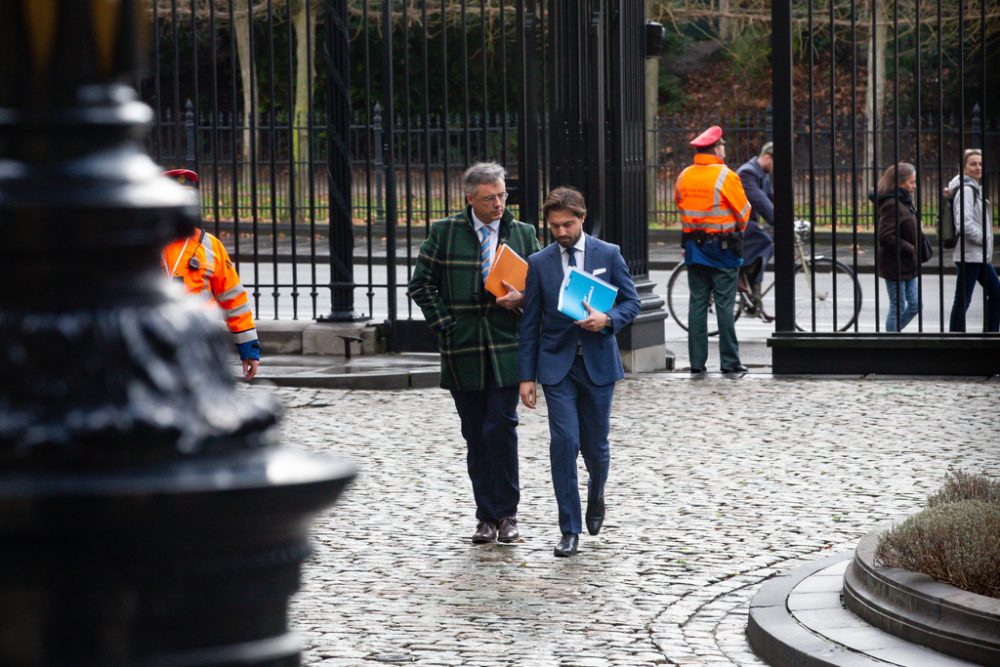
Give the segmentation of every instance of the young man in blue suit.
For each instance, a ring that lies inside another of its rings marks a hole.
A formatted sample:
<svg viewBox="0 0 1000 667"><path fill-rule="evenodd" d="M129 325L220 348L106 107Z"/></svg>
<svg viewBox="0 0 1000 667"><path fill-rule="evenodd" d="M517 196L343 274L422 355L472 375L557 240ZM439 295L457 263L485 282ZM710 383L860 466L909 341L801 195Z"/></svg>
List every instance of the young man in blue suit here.
<svg viewBox="0 0 1000 667"><path fill-rule="evenodd" d="M543 215L556 242L530 257L519 337L520 399L529 410L536 407L536 380L542 384L549 411L551 468L562 536L554 551L555 557L575 556L582 527L576 458L581 451L589 474L586 520L588 532L594 536L600 531L605 515L604 490L609 471L610 453L608 439L614 383L625 376L614 334L629 324L639 312L639 299L630 274L618 247L585 234L582 229L587 212L582 194L571 187L553 189L544 202ZM614 306L607 313L596 311L585 304L589 316L576 322L558 311L559 292L566 274L573 265L619 288Z"/></svg>

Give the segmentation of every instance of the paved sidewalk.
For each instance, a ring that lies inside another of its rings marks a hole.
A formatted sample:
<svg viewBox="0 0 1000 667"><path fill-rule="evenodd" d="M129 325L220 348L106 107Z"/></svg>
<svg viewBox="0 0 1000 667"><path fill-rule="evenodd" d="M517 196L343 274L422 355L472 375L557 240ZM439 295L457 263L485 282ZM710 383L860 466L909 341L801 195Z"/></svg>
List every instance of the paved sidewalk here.
<svg viewBox="0 0 1000 667"><path fill-rule="evenodd" d="M546 407L520 411L521 525L524 541L516 546L472 546L473 511L458 423L449 393L435 388L383 392L242 386L242 392L274 392L287 406L281 440L292 446L345 455L358 464L361 475L334 509L314 523L316 554L304 569L302 589L292 604L291 622L307 639L303 664L325 667L388 664L451 665L760 665L744 638L749 599L765 579L814 558L850 549L869 529L888 518L917 511L951 466L1000 475L1000 381L920 379L779 379L760 372L729 380L717 375L694 381L683 372L631 377L618 385L612 421L612 470L608 488L608 517L600 537L583 536L577 558L555 560L551 550L559 536L548 468ZM690 409L707 415L693 424L686 420Z"/></svg>

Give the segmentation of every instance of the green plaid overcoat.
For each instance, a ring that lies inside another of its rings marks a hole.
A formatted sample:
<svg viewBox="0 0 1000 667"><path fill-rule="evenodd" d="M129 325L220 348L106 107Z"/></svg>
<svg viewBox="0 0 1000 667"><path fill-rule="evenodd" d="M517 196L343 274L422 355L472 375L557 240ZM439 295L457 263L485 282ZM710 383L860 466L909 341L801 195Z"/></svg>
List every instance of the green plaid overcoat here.
<svg viewBox="0 0 1000 667"><path fill-rule="evenodd" d="M408 291L411 298L421 309L429 326L437 333L441 360L440 384L443 388L458 390L481 390L485 388L486 359L490 359L497 386L506 387L518 385L518 331L520 315L497 305L495 297L483 289L480 270L480 245L471 216L471 210L468 206L465 211L433 223L419 253ZM509 211L505 210L499 226L498 243L506 243L524 258L540 249L534 227L515 220Z"/></svg>

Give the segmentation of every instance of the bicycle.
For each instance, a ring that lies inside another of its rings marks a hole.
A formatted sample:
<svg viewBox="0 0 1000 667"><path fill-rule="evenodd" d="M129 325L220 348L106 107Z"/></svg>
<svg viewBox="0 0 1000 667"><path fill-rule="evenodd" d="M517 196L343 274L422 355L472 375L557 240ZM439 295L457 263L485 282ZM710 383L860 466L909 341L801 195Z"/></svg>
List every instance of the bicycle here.
<svg viewBox="0 0 1000 667"><path fill-rule="evenodd" d="M797 260L794 269L795 314L794 323L798 331L833 331L836 317L836 331L846 331L857 321L862 305L862 293L860 281L852 268L842 262L822 256L811 258L806 255L805 247L812 229L812 222L805 220L794 220L794 241ZM754 303L749 286L741 269L734 309L734 320L738 320L744 314L770 322L774 319L765 307L764 300L774 289L774 279L761 292L761 303ZM686 290L687 281L682 282L684 289L676 288L682 276L686 277L687 267L682 262L672 271L667 284L667 301L669 313L683 330L687 331L687 294L679 295ZM709 327L715 320L715 302L710 296L709 307ZM709 328L709 336L716 335L718 330ZM844 321L844 312L849 312L851 316Z"/></svg>

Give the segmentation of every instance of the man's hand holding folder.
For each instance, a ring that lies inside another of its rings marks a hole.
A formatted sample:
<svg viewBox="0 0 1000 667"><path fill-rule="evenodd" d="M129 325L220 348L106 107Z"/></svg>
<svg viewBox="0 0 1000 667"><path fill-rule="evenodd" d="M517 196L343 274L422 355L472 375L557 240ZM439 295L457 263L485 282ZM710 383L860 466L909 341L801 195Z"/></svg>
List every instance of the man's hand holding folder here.
<svg viewBox="0 0 1000 667"><path fill-rule="evenodd" d="M567 273L560 291L557 309L562 313L573 320L576 324L589 331L600 332L610 324L610 317L605 313L613 308L618 292L618 288L591 274L572 266Z"/></svg>
<svg viewBox="0 0 1000 667"><path fill-rule="evenodd" d="M518 309L523 303L523 297L522 292L525 287L528 263L506 244L501 244L496 253L485 284L485 289L495 295L497 304L509 310Z"/></svg>
<svg viewBox="0 0 1000 667"><path fill-rule="evenodd" d="M611 319L607 313L595 309L584 300L583 304L589 315L584 319L575 321L576 324L586 330L597 333L602 331L610 325Z"/></svg>

